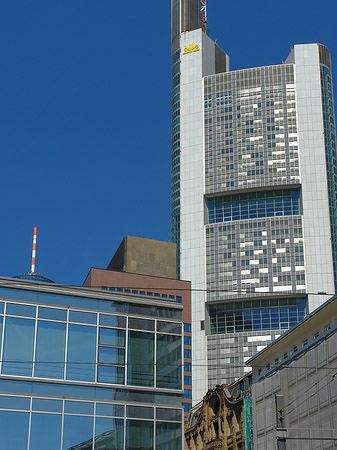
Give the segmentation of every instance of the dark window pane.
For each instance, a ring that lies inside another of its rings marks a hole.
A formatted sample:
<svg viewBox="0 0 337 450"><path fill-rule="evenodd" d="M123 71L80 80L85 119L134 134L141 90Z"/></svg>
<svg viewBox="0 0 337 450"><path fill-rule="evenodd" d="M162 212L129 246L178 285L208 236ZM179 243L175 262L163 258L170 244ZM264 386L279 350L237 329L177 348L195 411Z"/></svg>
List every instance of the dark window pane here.
<svg viewBox="0 0 337 450"><path fill-rule="evenodd" d="M86 381L95 381L96 344L96 327L81 325L69 324L68 346L67 365L67 379L71 380Z"/></svg>
<svg viewBox="0 0 337 450"><path fill-rule="evenodd" d="M85 450L92 450L93 428L93 418L85 416L75 416L65 415L64 418L63 443L63 449L67 449L67 450L80 444L82 444Z"/></svg>
<svg viewBox="0 0 337 450"><path fill-rule="evenodd" d="M32 368L33 352L34 338L35 320L29 319L7 317L6 319L5 334L3 360L2 373L7 374L28 376L32 376Z"/></svg>
<svg viewBox="0 0 337 450"><path fill-rule="evenodd" d="M133 406L127 406L126 409L126 415L128 418L132 418L153 419L154 417L154 408L149 407Z"/></svg>
<svg viewBox="0 0 337 450"><path fill-rule="evenodd" d="M182 450L182 425L177 423L173 423L157 422L156 425L156 450Z"/></svg>
<svg viewBox="0 0 337 450"><path fill-rule="evenodd" d="M175 409L161 408L157 408L156 411L156 419L165 421L166 420L180 422L181 424L182 418L182 413L181 409Z"/></svg>
<svg viewBox="0 0 337 450"><path fill-rule="evenodd" d="M136 329L138 329L148 331L155 331L155 322L151 320L150 320L135 318L130 317L129 320L129 328Z"/></svg>
<svg viewBox="0 0 337 450"><path fill-rule="evenodd" d="M157 387L172 389L181 389L182 367L182 362L181 355L182 357L181 337L177 336L157 334Z"/></svg>
<svg viewBox="0 0 337 450"><path fill-rule="evenodd" d="M128 350L127 384L139 386L154 386L154 333L147 333L136 331L129 331Z"/></svg>
<svg viewBox="0 0 337 450"><path fill-rule="evenodd" d="M63 379L64 375L65 342L66 338L66 323L54 322L38 321L37 334L36 360L35 369L35 377Z"/></svg>
<svg viewBox="0 0 337 450"><path fill-rule="evenodd" d="M160 332L174 334L181 334L182 332L182 328L181 324L177 323L167 322L158 321L157 324L157 331Z"/></svg>
<svg viewBox="0 0 337 450"><path fill-rule="evenodd" d="M62 416L53 414L45 414L33 413L31 420L30 445L30 450L59 450L61 445L61 432Z"/></svg>
<svg viewBox="0 0 337 450"><path fill-rule="evenodd" d="M120 419L106 418L96 417L95 424L95 449L100 450L123 450L124 434L124 420Z"/></svg>
<svg viewBox="0 0 337 450"><path fill-rule="evenodd" d="M154 434L154 426L153 422L142 421L132 420L126 420L126 449L131 450L153 450Z"/></svg>
<svg viewBox="0 0 337 450"><path fill-rule="evenodd" d="M27 448L28 442L29 413L22 412L6 411L0 411L0 428L1 444L1 448L6 449L24 450Z"/></svg>

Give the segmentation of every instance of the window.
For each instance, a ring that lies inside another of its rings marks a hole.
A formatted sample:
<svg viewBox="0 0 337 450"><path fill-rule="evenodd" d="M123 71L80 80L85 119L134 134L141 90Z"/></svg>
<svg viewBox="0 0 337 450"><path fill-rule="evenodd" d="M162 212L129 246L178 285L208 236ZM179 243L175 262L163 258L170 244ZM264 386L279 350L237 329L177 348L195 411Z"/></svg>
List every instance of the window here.
<svg viewBox="0 0 337 450"><path fill-rule="evenodd" d="M190 346L192 344L191 339L191 337L189 336L185 336L184 339L184 345L188 345Z"/></svg>
<svg viewBox="0 0 337 450"><path fill-rule="evenodd" d="M183 397L186 398L192 398L192 390L188 389L186 389L185 388Z"/></svg>
<svg viewBox="0 0 337 450"><path fill-rule="evenodd" d="M192 358L192 355L191 350L187 349L184 349L184 358Z"/></svg>
<svg viewBox="0 0 337 450"><path fill-rule="evenodd" d="M205 322L203 319L200 323L200 329L203 330L205 329Z"/></svg>
<svg viewBox="0 0 337 450"><path fill-rule="evenodd" d="M192 376L184 376L184 384L187 385L191 385L192 383Z"/></svg>
<svg viewBox="0 0 337 450"><path fill-rule="evenodd" d="M184 323L184 331L187 332L191 332L191 324L189 323Z"/></svg>
<svg viewBox="0 0 337 450"><path fill-rule="evenodd" d="M149 333L138 331L129 331L128 338L128 357L127 378L127 382L129 385L154 387L154 342L155 337L154 333Z"/></svg>
<svg viewBox="0 0 337 450"><path fill-rule="evenodd" d="M184 363L184 371L189 372L193 371L192 370L192 364L190 363Z"/></svg>
<svg viewBox="0 0 337 450"><path fill-rule="evenodd" d="M184 412L188 413L191 409L192 405L191 403L183 403Z"/></svg>
<svg viewBox="0 0 337 450"><path fill-rule="evenodd" d="M176 296L176 302L178 303L182 303L182 297L180 296Z"/></svg>

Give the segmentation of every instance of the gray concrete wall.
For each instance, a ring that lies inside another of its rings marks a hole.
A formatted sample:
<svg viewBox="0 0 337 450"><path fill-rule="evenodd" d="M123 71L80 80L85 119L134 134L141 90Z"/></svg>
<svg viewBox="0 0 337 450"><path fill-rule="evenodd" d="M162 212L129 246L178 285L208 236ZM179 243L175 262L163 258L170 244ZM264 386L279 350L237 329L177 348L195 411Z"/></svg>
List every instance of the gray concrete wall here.
<svg viewBox="0 0 337 450"><path fill-rule="evenodd" d="M318 342L317 347L312 347L299 358L275 373L252 386L253 427L254 435L254 449L263 450L278 449L276 436L282 436L282 431L277 431L276 422L276 395L284 395L283 423L286 430L283 435L289 438L286 442L286 450L337 449L337 443L337 431L337 334L332 334L331 336Z"/></svg>

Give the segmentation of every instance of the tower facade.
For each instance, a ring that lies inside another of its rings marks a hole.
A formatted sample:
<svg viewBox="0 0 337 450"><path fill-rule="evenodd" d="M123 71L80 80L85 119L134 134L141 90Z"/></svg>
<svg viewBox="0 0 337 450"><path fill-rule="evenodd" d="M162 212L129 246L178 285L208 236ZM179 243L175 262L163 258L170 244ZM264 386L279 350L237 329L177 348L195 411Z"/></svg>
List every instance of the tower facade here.
<svg viewBox="0 0 337 450"><path fill-rule="evenodd" d="M192 317L193 399L199 401L206 391L222 383L230 383L243 374L245 361L327 299L335 292L336 280L337 221L336 204L337 181L336 140L330 57L328 49L320 44L296 45L285 62L279 65L229 71L228 57L208 36L207 29L201 24L197 28L183 29L173 13L172 22L172 238L178 244L180 277L192 281ZM192 12L192 2L172 2L173 11L184 10L188 3Z"/></svg>

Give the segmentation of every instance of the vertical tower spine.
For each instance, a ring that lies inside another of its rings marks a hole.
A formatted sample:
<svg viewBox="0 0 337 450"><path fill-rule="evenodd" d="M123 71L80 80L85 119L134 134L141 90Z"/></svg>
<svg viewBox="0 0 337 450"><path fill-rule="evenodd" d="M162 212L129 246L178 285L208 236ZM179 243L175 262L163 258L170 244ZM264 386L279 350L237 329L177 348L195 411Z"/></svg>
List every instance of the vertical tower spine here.
<svg viewBox="0 0 337 450"><path fill-rule="evenodd" d="M34 229L33 238L32 255L31 273L35 273L35 268L36 256L36 252L37 234L37 226L35 226Z"/></svg>

